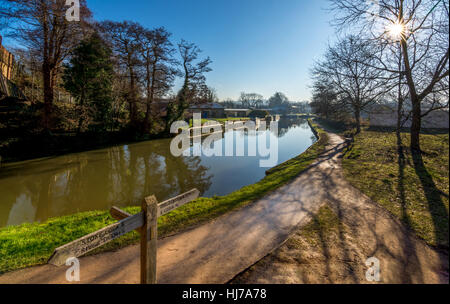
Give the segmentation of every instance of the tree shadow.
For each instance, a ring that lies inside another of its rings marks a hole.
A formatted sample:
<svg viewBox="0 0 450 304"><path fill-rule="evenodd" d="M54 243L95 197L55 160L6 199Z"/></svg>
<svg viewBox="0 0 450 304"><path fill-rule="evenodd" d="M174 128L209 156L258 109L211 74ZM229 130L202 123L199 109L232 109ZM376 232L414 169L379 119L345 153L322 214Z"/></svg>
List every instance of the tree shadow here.
<svg viewBox="0 0 450 304"><path fill-rule="evenodd" d="M407 212L406 201L405 189L404 180L404 172L406 164L406 159L404 151L401 133L397 131L397 155L398 173L397 188L399 195L402 213L401 220L411 228L411 223L412 224Z"/></svg>
<svg viewBox="0 0 450 304"><path fill-rule="evenodd" d="M437 243L439 244L446 243L446 245L438 245L438 247L448 249L449 234L448 233L449 218L446 207L442 199L442 192L437 187L432 176L425 166L421 151L412 151L412 155L415 171L421 183L427 202L428 209L432 219Z"/></svg>
<svg viewBox="0 0 450 304"><path fill-rule="evenodd" d="M405 177L405 173L404 173L407 161L405 155L401 132L396 131L397 141L397 159L398 171L397 190L399 194L400 203L401 207L401 221L406 224L407 227L412 227L412 222L408 214L407 209L407 205L406 198L404 181ZM407 258L403 263L403 272L408 274L408 263L411 259L420 264L418 259L413 250L411 251L407 249L413 247L413 241L407 233L403 236L405 236L403 246L404 253ZM405 276L406 283L411 284L412 282L410 276Z"/></svg>

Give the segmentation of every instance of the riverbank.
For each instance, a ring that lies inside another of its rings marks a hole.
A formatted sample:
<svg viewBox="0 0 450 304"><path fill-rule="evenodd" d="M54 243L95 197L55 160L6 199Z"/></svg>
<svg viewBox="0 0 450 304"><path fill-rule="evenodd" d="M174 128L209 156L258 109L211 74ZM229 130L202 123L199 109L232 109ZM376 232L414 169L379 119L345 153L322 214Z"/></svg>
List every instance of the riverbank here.
<svg viewBox="0 0 450 304"><path fill-rule="evenodd" d="M24 224L0 229L0 273L45 263L52 253L54 248L97 230L115 221L113 220L107 211L92 211L51 219L43 223ZM287 183L297 176L311 164L324 150L328 140L327 134L318 129L320 139L304 153L294 159L288 166L282 164L282 169L267 176L257 183L245 187L226 196L209 198L201 198L174 211L158 220L159 237L165 237L194 226L208 221L234 209L245 206ZM106 245L93 253L121 248L134 243L138 241L139 237L137 233L133 232ZM140 212L138 207L123 208L130 213Z"/></svg>

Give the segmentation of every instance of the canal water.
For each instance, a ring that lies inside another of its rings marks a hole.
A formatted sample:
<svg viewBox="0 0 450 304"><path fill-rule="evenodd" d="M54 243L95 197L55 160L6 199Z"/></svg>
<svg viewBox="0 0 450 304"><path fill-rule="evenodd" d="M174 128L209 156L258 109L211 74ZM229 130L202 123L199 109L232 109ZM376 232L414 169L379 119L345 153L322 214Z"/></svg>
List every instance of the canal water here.
<svg viewBox="0 0 450 304"><path fill-rule="evenodd" d="M140 205L143 197L154 194L160 202L196 187L203 197L228 194L245 186L256 182L263 178L267 169L260 167L260 157L247 156L241 157L224 157L188 156L174 157L170 151L170 139L162 139L55 157L8 164L3 164L0 170L0 227L30 222L41 222L51 217L66 215L84 211L109 209L113 205L121 207ZM265 131L267 138L277 136L278 140L278 164L299 155L315 142L315 137L305 119L280 119L277 134L272 134L269 130ZM243 138L247 142L249 135L243 131L235 131L234 139ZM225 142L222 136L219 141Z"/></svg>

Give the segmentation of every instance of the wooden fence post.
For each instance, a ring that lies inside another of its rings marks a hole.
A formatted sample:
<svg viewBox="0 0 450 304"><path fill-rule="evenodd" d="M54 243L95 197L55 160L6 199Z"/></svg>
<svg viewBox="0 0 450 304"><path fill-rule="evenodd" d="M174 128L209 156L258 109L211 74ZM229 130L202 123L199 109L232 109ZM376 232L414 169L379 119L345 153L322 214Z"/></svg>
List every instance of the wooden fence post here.
<svg viewBox="0 0 450 304"><path fill-rule="evenodd" d="M55 249L47 263L57 266L63 266L68 258L82 256L91 251L125 234L134 230L140 233L141 254L140 258L141 268L141 284L157 284L157 271L156 267L157 251L157 221L158 217L162 216L198 198L200 193L196 188L165 201L159 204L155 196L151 196L144 199L142 203L142 211L137 214L132 215L116 207L112 207L110 211L112 217L119 221L110 225Z"/></svg>
<svg viewBox="0 0 450 304"><path fill-rule="evenodd" d="M157 219L158 203L155 196L151 196L144 199L142 205L142 209L144 217L144 225L141 231L141 284L156 284L157 280L156 275L156 265L157 243Z"/></svg>

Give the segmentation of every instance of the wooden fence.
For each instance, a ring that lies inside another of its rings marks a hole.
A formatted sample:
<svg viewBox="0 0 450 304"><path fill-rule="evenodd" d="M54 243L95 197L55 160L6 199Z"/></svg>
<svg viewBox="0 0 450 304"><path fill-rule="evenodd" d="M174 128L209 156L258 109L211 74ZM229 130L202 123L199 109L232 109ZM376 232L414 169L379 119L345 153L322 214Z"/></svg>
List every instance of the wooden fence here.
<svg viewBox="0 0 450 304"><path fill-rule="evenodd" d="M157 280L156 266L157 246L157 221L158 217L162 216L189 202L198 198L199 192L196 188L185 193L160 203L158 203L157 199L153 196L148 197L143 200L140 213L132 215L116 207L111 207L110 214L119 221L97 231L73 241L60 247L56 248L48 263L57 266L61 266L65 264L67 259L81 256L131 231L136 230L140 235L140 244L141 284L156 284Z"/></svg>

